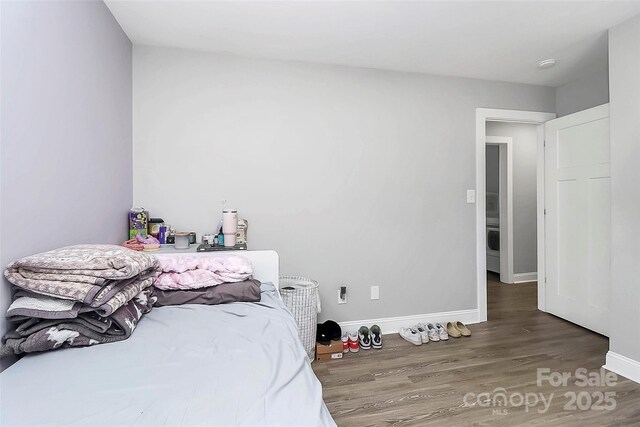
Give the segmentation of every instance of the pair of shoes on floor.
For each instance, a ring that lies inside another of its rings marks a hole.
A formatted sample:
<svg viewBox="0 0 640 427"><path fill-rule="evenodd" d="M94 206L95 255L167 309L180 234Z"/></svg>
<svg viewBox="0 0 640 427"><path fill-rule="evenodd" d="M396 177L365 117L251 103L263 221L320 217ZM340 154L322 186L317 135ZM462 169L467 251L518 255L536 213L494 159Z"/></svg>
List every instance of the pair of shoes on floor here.
<svg viewBox="0 0 640 427"><path fill-rule="evenodd" d="M364 349L369 349L373 347L375 349L382 349L382 335L381 328L377 325L372 325L371 328L364 326L360 327L358 332L360 347Z"/></svg>
<svg viewBox="0 0 640 427"><path fill-rule="evenodd" d="M357 332L346 332L342 335L343 349L343 353L352 352L358 352L360 349L367 350L372 348L377 349L382 349L382 334L381 329L378 325L374 325L369 328L365 326L360 327Z"/></svg>
<svg viewBox="0 0 640 427"><path fill-rule="evenodd" d="M355 353L359 352L359 343L358 334L355 332L344 332L342 335L343 349L343 353L351 352Z"/></svg>
<svg viewBox="0 0 640 427"><path fill-rule="evenodd" d="M433 342L448 340L448 334L446 329L441 324L423 323L418 323L416 325L400 329L399 334L405 340L415 345L420 345L428 343L430 341L435 341Z"/></svg>
<svg viewBox="0 0 640 427"><path fill-rule="evenodd" d="M425 344L431 341L435 342L448 340L449 338L447 331L441 324L437 323L434 324L430 323L426 324L422 323L418 323L415 327L418 331L421 338L422 343Z"/></svg>
<svg viewBox="0 0 640 427"><path fill-rule="evenodd" d="M471 330L466 327L462 322L458 321L456 322L448 322L446 327L449 335L455 338L460 338L461 336L466 337L471 337Z"/></svg>

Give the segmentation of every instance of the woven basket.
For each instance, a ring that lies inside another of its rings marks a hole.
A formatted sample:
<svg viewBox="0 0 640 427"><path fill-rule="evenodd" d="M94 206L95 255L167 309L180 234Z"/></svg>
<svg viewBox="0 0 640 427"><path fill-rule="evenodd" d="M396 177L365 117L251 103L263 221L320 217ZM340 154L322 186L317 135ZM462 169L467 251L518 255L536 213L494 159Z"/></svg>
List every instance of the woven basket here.
<svg viewBox="0 0 640 427"><path fill-rule="evenodd" d="M280 293L283 301L291 312L295 320L298 327L299 337L308 356L310 361L314 361L317 326L317 316L319 308L318 282L309 278L297 276L281 276L279 279Z"/></svg>

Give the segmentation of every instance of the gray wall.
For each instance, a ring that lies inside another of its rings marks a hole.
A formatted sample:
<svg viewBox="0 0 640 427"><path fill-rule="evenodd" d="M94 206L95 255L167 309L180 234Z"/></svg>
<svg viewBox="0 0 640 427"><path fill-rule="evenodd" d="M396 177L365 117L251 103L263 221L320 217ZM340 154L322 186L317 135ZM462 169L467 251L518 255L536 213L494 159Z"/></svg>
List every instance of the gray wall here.
<svg viewBox="0 0 640 427"><path fill-rule="evenodd" d="M537 182L536 178L537 166L537 126L528 124L496 122L487 122L486 133L489 136L513 137L513 217L514 259L514 274L537 272Z"/></svg>
<svg viewBox="0 0 640 427"><path fill-rule="evenodd" d="M179 229L211 233L220 217L220 199L227 199L249 223L249 242L251 249L274 248L280 253L282 273L304 275L320 280L324 317L340 321L429 313L476 308L476 260L475 205L466 203L466 189L475 188L475 116L477 107L546 111L555 110L555 92L553 88L365 69L251 59L174 49L134 46L134 201ZM337 305L337 290L340 283L348 284L348 304ZM381 285L379 301L370 301L370 285Z"/></svg>
<svg viewBox="0 0 640 427"><path fill-rule="evenodd" d="M609 58L611 82L610 120L611 144L611 214L612 236L611 248L612 252L611 275L612 284L611 307L610 350L640 362L640 279L640 88L640 15L610 30L609 37Z"/></svg>
<svg viewBox="0 0 640 427"><path fill-rule="evenodd" d="M1 2L1 88L1 185L0 226L2 231L0 261L2 268L19 257L65 245L87 242L121 242L125 236L127 211L132 205L132 45L103 2ZM0 287L0 312L4 313L10 301L10 285L4 280ZM0 333L8 328L4 316L0 316Z"/></svg>
<svg viewBox="0 0 640 427"><path fill-rule="evenodd" d="M608 66L556 88L556 108L558 117L570 114L600 105L605 104L609 101L609 75Z"/></svg>

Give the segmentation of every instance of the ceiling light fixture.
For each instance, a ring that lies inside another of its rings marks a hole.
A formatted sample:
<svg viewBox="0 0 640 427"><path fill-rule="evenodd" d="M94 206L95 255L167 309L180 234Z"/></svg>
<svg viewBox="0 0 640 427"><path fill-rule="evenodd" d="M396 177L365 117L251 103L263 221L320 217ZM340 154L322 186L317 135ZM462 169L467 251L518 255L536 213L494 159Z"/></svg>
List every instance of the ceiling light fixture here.
<svg viewBox="0 0 640 427"><path fill-rule="evenodd" d="M547 69L551 68L556 65L557 62L556 59L547 59L543 60L538 63L538 68L541 69Z"/></svg>

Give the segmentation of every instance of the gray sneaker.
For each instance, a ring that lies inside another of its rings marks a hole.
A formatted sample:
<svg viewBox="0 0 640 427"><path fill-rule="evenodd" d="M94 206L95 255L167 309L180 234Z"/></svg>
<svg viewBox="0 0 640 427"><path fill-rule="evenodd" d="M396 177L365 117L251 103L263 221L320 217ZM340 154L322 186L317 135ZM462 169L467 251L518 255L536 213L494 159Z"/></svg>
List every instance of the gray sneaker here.
<svg viewBox="0 0 640 427"><path fill-rule="evenodd" d="M372 346L375 349L381 349L382 347L382 335L381 328L377 325L373 325L370 329L371 338Z"/></svg>
<svg viewBox="0 0 640 427"><path fill-rule="evenodd" d="M367 350L371 348L371 338L369 330L370 329L365 326L363 326L358 329L359 342L360 349Z"/></svg>

